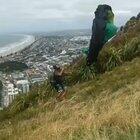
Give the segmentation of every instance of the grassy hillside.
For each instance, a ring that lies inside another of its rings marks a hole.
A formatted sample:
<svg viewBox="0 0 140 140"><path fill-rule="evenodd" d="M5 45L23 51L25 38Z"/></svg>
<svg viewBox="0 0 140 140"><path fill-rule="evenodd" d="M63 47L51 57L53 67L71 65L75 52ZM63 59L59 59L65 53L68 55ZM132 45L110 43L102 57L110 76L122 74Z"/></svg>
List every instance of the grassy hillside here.
<svg viewBox="0 0 140 140"><path fill-rule="evenodd" d="M116 68L112 71L99 76L97 80L92 80L88 82L84 82L83 84L78 84L69 89L69 99L60 103L56 103L54 99L50 99L49 101L44 104L40 104L36 107L31 107L24 111L16 115L12 118L1 122L0 127L0 139L14 140L19 139L28 140L33 139L40 140L44 139L57 140L67 139L72 140L83 140L87 139L91 140L96 139L136 139L140 139L140 93L140 68L139 61L140 63L140 58L136 58L131 62L125 63L123 66Z"/></svg>
<svg viewBox="0 0 140 140"><path fill-rule="evenodd" d="M20 96L6 109L0 112L0 139L5 140L45 140L116 140L136 140L140 139L140 23L138 20L132 28L127 27L127 31L121 33L104 47L99 56L98 63L94 65L90 68L85 66L85 58L79 59L76 63L72 65L70 71L72 73L66 80L69 86L67 99L61 102L57 102L55 99L56 93L51 87L49 83L47 82L37 88L37 86L32 89L28 95Z"/></svg>
<svg viewBox="0 0 140 140"><path fill-rule="evenodd" d="M8 62L0 63L0 71L7 73L9 72L18 71L22 71L29 68L28 67L25 63L24 63L16 61L6 61Z"/></svg>

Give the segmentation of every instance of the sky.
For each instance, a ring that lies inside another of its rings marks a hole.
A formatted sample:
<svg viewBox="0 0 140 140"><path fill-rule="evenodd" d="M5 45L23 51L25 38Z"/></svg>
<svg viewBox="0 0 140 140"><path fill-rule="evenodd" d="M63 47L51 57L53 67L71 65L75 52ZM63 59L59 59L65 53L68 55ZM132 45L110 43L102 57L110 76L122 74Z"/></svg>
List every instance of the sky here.
<svg viewBox="0 0 140 140"><path fill-rule="evenodd" d="M46 32L63 30L74 29L90 29L92 24L92 21L94 17L94 12L99 4L107 4L111 6L115 15L115 24L118 26L122 25L131 17L138 14L139 11L140 13L140 0L0 0L0 33L11 32Z"/></svg>

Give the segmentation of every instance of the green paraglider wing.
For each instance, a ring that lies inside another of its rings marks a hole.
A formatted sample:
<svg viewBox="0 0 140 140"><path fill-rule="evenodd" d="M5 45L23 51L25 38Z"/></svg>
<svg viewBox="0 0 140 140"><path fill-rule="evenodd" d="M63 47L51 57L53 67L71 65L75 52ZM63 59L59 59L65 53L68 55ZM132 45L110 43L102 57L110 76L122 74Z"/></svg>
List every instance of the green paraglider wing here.
<svg viewBox="0 0 140 140"><path fill-rule="evenodd" d="M108 40L112 38L112 37L116 35L117 31L118 28L111 22L108 22L106 25L105 34L105 38L104 39L105 43L109 41Z"/></svg>
<svg viewBox="0 0 140 140"><path fill-rule="evenodd" d="M108 40L112 38L112 37L116 35L117 31L118 28L111 22L109 22L106 24L105 35L104 41L105 43L109 41ZM83 54L88 55L89 49L90 48L83 48L82 51Z"/></svg>
<svg viewBox="0 0 140 140"><path fill-rule="evenodd" d="M89 49L90 48L82 48L82 53L86 55L88 55Z"/></svg>
<svg viewBox="0 0 140 140"><path fill-rule="evenodd" d="M93 48L94 46L94 48L92 53L89 54L97 54L93 52L95 52L96 51L101 49L98 47L102 47L98 44L102 44L100 43L101 41L103 45L104 44L109 41L112 37L116 35L117 31L117 27L113 24L114 20L114 13L112 11L110 6L104 5L99 5L96 12L95 13L96 17L98 16L100 18L94 18L97 20L95 21L94 19L94 24L92 25L96 25L92 27L94 27L93 34L94 32L93 37L91 43L91 47ZM101 19L101 16L105 17L104 16L105 13L103 13L102 8L111 9L107 11L107 15L106 19L107 18L105 22L103 22L105 21ZM89 48L83 48L82 50L83 54L88 55L90 51L89 52ZM95 42L97 39L98 38L98 43L94 43L96 44L92 43ZM96 34L96 36L99 36L95 38L94 38ZM103 36L103 40L102 38L99 37L102 36ZM105 28L103 28L104 26L105 24ZM97 53L99 53L98 51ZM99 39L100 38L100 41Z"/></svg>

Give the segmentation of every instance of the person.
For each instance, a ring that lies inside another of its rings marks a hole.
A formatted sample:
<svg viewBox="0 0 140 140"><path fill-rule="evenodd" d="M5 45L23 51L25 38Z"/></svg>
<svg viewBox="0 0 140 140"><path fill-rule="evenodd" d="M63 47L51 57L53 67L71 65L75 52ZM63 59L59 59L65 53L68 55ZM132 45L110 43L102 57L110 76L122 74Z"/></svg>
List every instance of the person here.
<svg viewBox="0 0 140 140"><path fill-rule="evenodd" d="M95 12L95 19L93 21L92 32L91 41L90 39L90 44L87 57L87 66L93 65L92 64L97 62L97 58L100 51L106 42L112 37L116 34L117 30L116 26L113 24L114 16L113 11L112 13L112 8L108 5L99 5Z"/></svg>
<svg viewBox="0 0 140 140"><path fill-rule="evenodd" d="M64 74L64 69L59 67L59 66L54 65L53 68L54 69L53 76L53 85L55 89L58 93L57 99L60 100L62 100L66 98L66 88L64 84L64 78L65 72Z"/></svg>

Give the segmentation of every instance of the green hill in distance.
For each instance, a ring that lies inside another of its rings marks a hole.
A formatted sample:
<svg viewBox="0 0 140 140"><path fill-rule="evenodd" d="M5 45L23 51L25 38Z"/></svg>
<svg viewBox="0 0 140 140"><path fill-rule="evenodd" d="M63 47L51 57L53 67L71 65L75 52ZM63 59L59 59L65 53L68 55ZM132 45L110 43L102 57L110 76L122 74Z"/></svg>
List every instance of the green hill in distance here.
<svg viewBox="0 0 140 140"><path fill-rule="evenodd" d="M28 66L24 63L16 61L5 61L7 62L0 63L0 71L5 72L9 72L18 71L22 71L28 68Z"/></svg>

